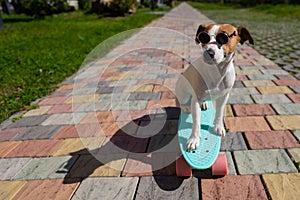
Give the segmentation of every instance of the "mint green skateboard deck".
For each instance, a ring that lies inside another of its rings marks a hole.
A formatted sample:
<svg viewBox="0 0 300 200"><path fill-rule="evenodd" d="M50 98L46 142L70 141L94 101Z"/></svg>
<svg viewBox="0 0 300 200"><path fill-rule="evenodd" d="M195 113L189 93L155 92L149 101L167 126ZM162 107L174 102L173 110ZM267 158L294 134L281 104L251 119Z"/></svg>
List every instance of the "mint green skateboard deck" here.
<svg viewBox="0 0 300 200"><path fill-rule="evenodd" d="M190 151L186 150L186 143L191 134L192 130L192 117L191 113L185 113L181 111L178 127L178 138L181 151L183 156L185 160L193 169L197 169L201 170L209 168L213 165L217 158L218 157L221 144L221 136L214 133L213 126L213 122L215 115L215 110L213 105L211 101L207 101L209 104L209 110L201 110L201 136L200 143L198 149Z"/></svg>

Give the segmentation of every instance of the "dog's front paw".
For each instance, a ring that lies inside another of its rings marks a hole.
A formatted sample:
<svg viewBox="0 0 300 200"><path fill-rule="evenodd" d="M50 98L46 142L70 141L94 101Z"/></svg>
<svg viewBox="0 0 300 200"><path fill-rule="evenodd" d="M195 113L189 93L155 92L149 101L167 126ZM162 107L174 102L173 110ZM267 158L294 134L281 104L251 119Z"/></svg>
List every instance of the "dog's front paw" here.
<svg viewBox="0 0 300 200"><path fill-rule="evenodd" d="M215 133L220 135L224 138L226 135L226 131L224 127L224 125L215 125L214 129Z"/></svg>
<svg viewBox="0 0 300 200"><path fill-rule="evenodd" d="M196 149L200 146L199 145L200 138L198 137L191 136L188 140L186 144L186 147L188 151L191 151Z"/></svg>

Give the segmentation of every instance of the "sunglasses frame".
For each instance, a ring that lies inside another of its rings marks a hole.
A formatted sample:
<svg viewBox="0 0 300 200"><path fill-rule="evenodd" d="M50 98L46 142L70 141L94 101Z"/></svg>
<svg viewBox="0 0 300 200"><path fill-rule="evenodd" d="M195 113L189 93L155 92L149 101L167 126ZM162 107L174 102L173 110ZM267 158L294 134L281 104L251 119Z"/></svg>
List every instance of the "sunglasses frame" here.
<svg viewBox="0 0 300 200"><path fill-rule="evenodd" d="M216 40L218 44L223 45L228 43L229 39L236 35L235 31L230 35L229 35L225 32L218 33L216 36ZM211 38L211 37L207 32L203 31L201 32L197 35L197 39L203 44L208 44ZM202 39L201 40L200 35L202 35Z"/></svg>

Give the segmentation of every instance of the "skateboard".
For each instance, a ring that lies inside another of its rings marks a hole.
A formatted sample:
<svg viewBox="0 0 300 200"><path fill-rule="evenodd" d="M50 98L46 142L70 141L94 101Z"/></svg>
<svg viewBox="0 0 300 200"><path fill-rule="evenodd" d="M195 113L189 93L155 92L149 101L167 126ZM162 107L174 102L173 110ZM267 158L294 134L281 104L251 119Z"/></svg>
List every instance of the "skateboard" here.
<svg viewBox="0 0 300 200"><path fill-rule="evenodd" d="M201 170L207 169L211 167L213 177L214 176L222 176L228 174L228 169L226 155L224 154L219 154L221 143L221 136L214 133L213 126L213 122L215 114L215 110L212 101L207 101L209 104L209 110L201 110L201 137L199 146L196 150L188 151L186 148L186 143L192 131L192 117L191 113L184 113L182 110L181 112L178 125L178 139L181 152L182 156L176 160L176 172L177 176L192 176L192 169Z"/></svg>

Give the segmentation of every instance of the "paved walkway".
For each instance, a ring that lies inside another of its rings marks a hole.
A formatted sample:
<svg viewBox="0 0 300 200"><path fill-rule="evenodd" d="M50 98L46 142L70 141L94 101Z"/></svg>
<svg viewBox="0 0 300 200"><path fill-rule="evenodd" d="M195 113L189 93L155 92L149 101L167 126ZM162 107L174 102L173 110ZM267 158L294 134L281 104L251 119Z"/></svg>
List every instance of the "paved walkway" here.
<svg viewBox="0 0 300 200"><path fill-rule="evenodd" d="M164 199L295 199L300 196L300 177L299 173L300 151L300 82L249 46L239 46L237 57L235 61L237 80L227 108L225 123L229 131L222 145L222 149L227 155L231 175L221 178L211 178L209 170L195 173L194 178L182 179L175 176L175 160L178 154L178 147L176 136L179 110L175 108L174 86L176 81L187 64L197 58L199 51L192 39L200 22L206 24L213 22L187 4L183 3L164 16L138 32L104 57L84 68L77 74L67 80L52 94L38 102L39 108L26 113L23 118L14 123L5 123L0 135L0 199Z"/></svg>

